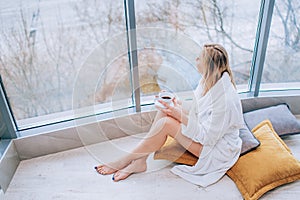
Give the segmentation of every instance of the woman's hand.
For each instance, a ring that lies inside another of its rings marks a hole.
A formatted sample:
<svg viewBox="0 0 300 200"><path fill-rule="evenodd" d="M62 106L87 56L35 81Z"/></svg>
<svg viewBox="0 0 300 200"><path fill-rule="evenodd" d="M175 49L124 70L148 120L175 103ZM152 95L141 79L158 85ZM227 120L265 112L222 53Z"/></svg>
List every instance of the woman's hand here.
<svg viewBox="0 0 300 200"><path fill-rule="evenodd" d="M162 108L157 106L157 110L158 109L164 113L168 116L169 116L175 119L181 123L184 123L186 126L187 121L187 117L185 113L184 113L182 108L181 103L178 103L176 98L173 98L172 101L174 105L175 106L172 106L165 102L161 100L157 100L166 108Z"/></svg>

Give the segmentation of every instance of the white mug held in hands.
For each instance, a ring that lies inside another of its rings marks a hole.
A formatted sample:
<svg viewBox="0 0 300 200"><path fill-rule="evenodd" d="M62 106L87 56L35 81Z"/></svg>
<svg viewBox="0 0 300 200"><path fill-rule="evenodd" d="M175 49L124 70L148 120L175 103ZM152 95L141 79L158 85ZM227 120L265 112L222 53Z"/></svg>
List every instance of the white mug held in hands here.
<svg viewBox="0 0 300 200"><path fill-rule="evenodd" d="M165 91L162 91L162 93L161 91L155 99L155 106L162 107L160 108L164 108L166 107L162 105L158 100L164 101L166 103L172 106L173 106L173 98L175 97L173 93Z"/></svg>

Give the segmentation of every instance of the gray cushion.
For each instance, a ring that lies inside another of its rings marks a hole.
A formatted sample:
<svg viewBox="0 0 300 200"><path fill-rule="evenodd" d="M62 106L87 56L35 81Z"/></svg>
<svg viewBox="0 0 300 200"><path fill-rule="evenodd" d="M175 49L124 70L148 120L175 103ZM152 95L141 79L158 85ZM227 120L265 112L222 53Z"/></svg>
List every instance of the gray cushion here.
<svg viewBox="0 0 300 200"><path fill-rule="evenodd" d="M247 125L250 130L252 130L255 126L261 122L266 119L270 120L272 124L274 129L279 136L281 136L293 134L299 134L300 132L300 124L298 120L296 118L291 112L286 104L281 104L279 105L273 106L244 113L244 118Z"/></svg>
<svg viewBox="0 0 300 200"><path fill-rule="evenodd" d="M248 128L245 124L245 127L239 130L239 135L242 141L242 147L240 156L241 156L257 148L260 144L259 140L258 140Z"/></svg>

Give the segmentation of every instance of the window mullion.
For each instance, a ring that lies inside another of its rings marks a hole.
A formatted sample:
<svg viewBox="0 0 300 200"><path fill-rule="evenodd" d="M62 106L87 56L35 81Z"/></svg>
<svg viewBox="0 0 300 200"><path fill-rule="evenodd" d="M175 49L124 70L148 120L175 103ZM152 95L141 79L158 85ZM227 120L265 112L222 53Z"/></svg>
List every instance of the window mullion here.
<svg viewBox="0 0 300 200"><path fill-rule="evenodd" d="M265 59L267 46L268 42L269 34L273 12L273 11L275 0L263 0L259 19L259 23L257 33L255 45L255 50L253 56L252 62L252 66L250 84L250 93L253 93L254 96L257 97L259 93L260 86L263 70L264 63Z"/></svg>
<svg viewBox="0 0 300 200"><path fill-rule="evenodd" d="M124 0L126 20L127 37L128 41L128 51L130 66L131 74L132 96L133 100L135 104L135 109L136 113L141 111L140 94L139 76L138 63L137 47L136 34L136 26L135 15L134 0Z"/></svg>

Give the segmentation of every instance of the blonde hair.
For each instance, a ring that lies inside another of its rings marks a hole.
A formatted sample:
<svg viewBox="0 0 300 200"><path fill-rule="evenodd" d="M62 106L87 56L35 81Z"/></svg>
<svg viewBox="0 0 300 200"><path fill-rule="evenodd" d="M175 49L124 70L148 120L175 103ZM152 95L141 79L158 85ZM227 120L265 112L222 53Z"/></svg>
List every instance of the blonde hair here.
<svg viewBox="0 0 300 200"><path fill-rule="evenodd" d="M231 79L231 81L234 87L236 87L234 81L232 72L230 68L229 63L228 55L224 47L218 44L205 44L203 48L201 56L202 61L201 63L205 66L201 66L202 68L202 73L203 77L202 78L201 83L203 87L203 97L209 90L209 89L213 87L222 76L224 72L228 72L229 75Z"/></svg>

